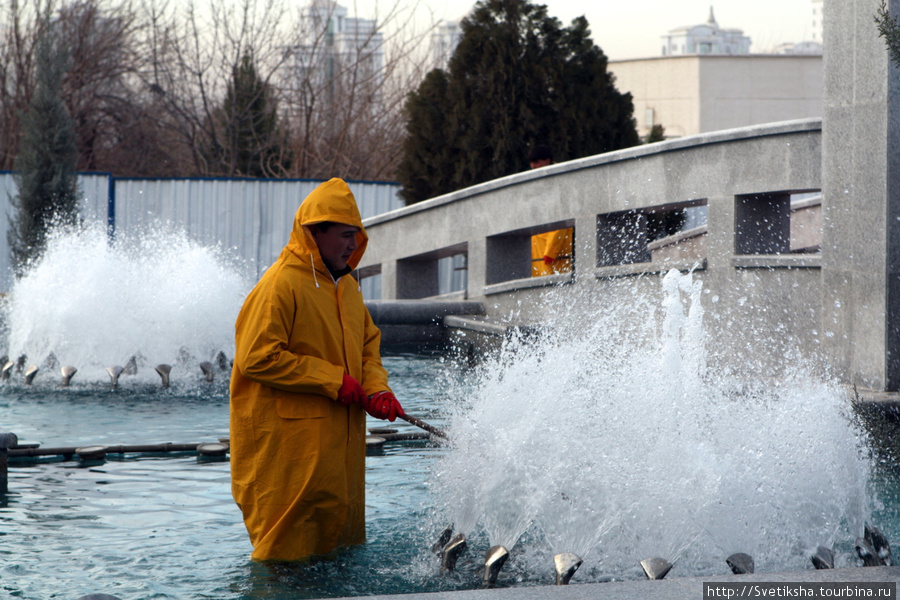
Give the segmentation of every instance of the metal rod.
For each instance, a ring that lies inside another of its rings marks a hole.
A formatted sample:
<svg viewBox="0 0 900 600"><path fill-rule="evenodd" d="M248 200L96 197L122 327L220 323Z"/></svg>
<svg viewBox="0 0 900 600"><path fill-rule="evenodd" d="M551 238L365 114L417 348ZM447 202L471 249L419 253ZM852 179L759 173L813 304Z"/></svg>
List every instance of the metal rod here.
<svg viewBox="0 0 900 600"><path fill-rule="evenodd" d="M449 436L443 431L421 420L407 414L397 415L402 419L426 431L444 439L449 440Z"/></svg>

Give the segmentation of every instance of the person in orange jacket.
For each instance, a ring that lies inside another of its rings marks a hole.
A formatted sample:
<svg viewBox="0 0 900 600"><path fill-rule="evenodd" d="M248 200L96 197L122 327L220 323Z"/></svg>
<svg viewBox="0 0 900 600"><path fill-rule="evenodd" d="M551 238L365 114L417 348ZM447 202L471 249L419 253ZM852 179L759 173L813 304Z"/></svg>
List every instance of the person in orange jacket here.
<svg viewBox="0 0 900 600"><path fill-rule="evenodd" d="M532 277L568 272L572 271L573 237L573 228L567 228L543 233L532 236ZM553 164L552 153L549 147L544 145L537 145L530 150L528 160L530 169L536 169Z"/></svg>
<svg viewBox="0 0 900 600"><path fill-rule="evenodd" d="M236 349L230 389L230 439L232 494L242 513L253 548L252 559L294 561L331 553L337 547L365 543L364 498L365 415L392 421L404 411L388 385L388 375L380 359L380 333L365 306L358 283L349 273L360 263L368 241L354 197L344 180L335 178L319 186L299 205L288 244L246 298L235 325Z"/></svg>

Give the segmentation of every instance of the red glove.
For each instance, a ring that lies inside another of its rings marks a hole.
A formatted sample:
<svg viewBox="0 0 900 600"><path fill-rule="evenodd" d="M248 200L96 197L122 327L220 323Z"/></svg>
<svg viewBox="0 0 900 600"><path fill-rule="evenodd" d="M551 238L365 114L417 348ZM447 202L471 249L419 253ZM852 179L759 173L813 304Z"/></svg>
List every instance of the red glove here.
<svg viewBox="0 0 900 600"><path fill-rule="evenodd" d="M545 265L551 265L554 261L555 260L553 257L545 255L543 258Z"/></svg>
<svg viewBox="0 0 900 600"><path fill-rule="evenodd" d="M373 417L379 419L386 419L392 422L399 416L405 415L405 412L393 393L389 391L381 391L369 397L367 402L363 405L367 413Z"/></svg>
<svg viewBox="0 0 900 600"><path fill-rule="evenodd" d="M337 400L345 405L354 404L359 404L365 407L368 399L365 392L359 382L350 375L343 374L343 382L339 390Z"/></svg>

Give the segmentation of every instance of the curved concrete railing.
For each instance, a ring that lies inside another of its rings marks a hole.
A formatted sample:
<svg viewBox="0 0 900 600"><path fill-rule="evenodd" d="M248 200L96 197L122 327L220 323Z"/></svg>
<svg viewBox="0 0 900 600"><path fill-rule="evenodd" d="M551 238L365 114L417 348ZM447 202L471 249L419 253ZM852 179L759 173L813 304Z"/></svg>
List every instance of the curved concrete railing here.
<svg viewBox="0 0 900 600"><path fill-rule="evenodd" d="M821 119L808 119L717 132L616 151L512 175L366 219L370 242L360 272L362 276L381 274L382 299L413 299L437 296L437 260L464 253L467 264L466 299L484 301L501 311L546 286L567 283L586 284L607 278L672 268L717 270L753 267L818 267L817 254L793 255L790 249L790 195L821 190ZM653 261L645 223L655 215L691 207L705 207L708 216L702 254ZM534 234L566 227L575 227L574 273L531 278L530 238Z"/></svg>

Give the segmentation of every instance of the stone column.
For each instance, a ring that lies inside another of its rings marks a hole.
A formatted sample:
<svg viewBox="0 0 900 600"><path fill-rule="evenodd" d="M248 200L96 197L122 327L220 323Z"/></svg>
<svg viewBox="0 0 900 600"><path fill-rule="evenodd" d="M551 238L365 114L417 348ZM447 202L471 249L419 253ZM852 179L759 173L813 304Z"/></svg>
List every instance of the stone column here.
<svg viewBox="0 0 900 600"><path fill-rule="evenodd" d="M874 0L826 0L824 7L824 75L822 157L823 204L822 269L823 290L820 337L826 360L843 381L878 391L900 391L900 181L897 161L900 144L900 70L891 64L884 40L879 37L873 18L879 3ZM900 15L900 0L887 1L891 15Z"/></svg>

